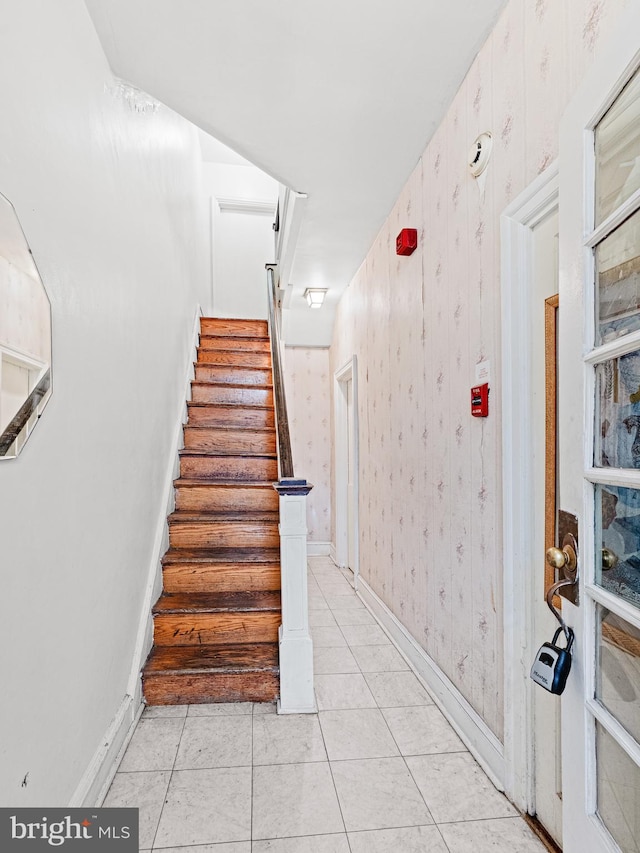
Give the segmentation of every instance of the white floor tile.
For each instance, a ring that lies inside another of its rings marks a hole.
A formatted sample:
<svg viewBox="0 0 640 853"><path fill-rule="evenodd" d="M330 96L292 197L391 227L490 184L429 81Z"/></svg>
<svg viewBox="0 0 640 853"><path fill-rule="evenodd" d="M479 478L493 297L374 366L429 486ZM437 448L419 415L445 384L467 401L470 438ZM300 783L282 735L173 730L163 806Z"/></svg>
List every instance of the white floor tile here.
<svg viewBox="0 0 640 853"><path fill-rule="evenodd" d="M366 610L365 606L356 594L355 592L346 592L337 594L333 592L331 593L325 591L324 594L326 601L332 610L357 609Z"/></svg>
<svg viewBox="0 0 640 853"><path fill-rule="evenodd" d="M199 717L187 717L179 748L175 766L176 770L184 770L251 765L252 715L244 715L235 716Z"/></svg>
<svg viewBox="0 0 640 853"><path fill-rule="evenodd" d="M388 638L381 628L377 625L353 625L345 626L340 629L350 646L363 646L382 645L390 642Z"/></svg>
<svg viewBox="0 0 640 853"><path fill-rule="evenodd" d="M386 644L384 645L362 646L355 646L350 649L363 673L372 672L405 671L409 670L408 664L392 644Z"/></svg>
<svg viewBox="0 0 640 853"><path fill-rule="evenodd" d="M420 789L436 823L506 817L516 815L516 811L503 794L498 792L469 753L448 753L444 754L407 757L406 761Z"/></svg>
<svg viewBox="0 0 640 853"><path fill-rule="evenodd" d="M398 829L388 829L348 833L351 853L428 853L449 853L437 826L417 826ZM472 853L482 853L476 848ZM515 848L510 853L520 853Z"/></svg>
<svg viewBox="0 0 640 853"><path fill-rule="evenodd" d="M449 849L450 853L480 853L480 851L491 851L491 853L537 853L543 853L546 849L540 840L536 838L521 817L512 818L462 822L442 825L440 829Z"/></svg>
<svg viewBox="0 0 640 853"><path fill-rule="evenodd" d="M368 687L363 675L359 674L331 674L317 675L314 680L318 710L339 710L355 708L376 708L375 700Z"/></svg>
<svg viewBox="0 0 640 853"><path fill-rule="evenodd" d="M253 703L249 702L244 702L240 703L229 703L197 704L188 706L188 717L214 716L233 716L251 714L253 713Z"/></svg>
<svg viewBox="0 0 640 853"><path fill-rule="evenodd" d="M456 752L466 752L465 746L439 710L435 705L384 709L383 713L386 721L402 754L409 755Z"/></svg>
<svg viewBox="0 0 640 853"><path fill-rule="evenodd" d="M324 835L257 841L253 841L253 853L350 853L349 846L346 833L338 834Z"/></svg>
<svg viewBox="0 0 640 853"><path fill-rule="evenodd" d="M310 628L325 627L336 627L338 623L329 609L325 610L309 610L309 624Z"/></svg>
<svg viewBox="0 0 640 853"><path fill-rule="evenodd" d="M277 709L275 703L254 703L253 708L253 715L270 714L275 714Z"/></svg>
<svg viewBox="0 0 640 853"><path fill-rule="evenodd" d="M314 648L314 672L316 675L323 674L348 674L357 673L360 671L357 663L351 651L346 647L324 647Z"/></svg>
<svg viewBox="0 0 640 853"><path fill-rule="evenodd" d="M360 759L389 757L399 755L398 749L381 712L377 709L363 709L361 710L321 711L319 716L328 754L330 760Z"/></svg>
<svg viewBox="0 0 640 853"><path fill-rule="evenodd" d="M251 767L235 767L231 768L175 771L172 776L154 847L175 847L233 841L251 840Z"/></svg>
<svg viewBox="0 0 640 853"><path fill-rule="evenodd" d="M429 695L412 672L392 672L370 673L365 675L366 681L378 704L381 708L402 707L433 704L433 701Z"/></svg>
<svg viewBox="0 0 640 853"><path fill-rule="evenodd" d="M339 627L334 627L315 627L310 629L310 633L315 647L319 648L324 647L347 647L346 640Z"/></svg>
<svg viewBox="0 0 640 853"><path fill-rule="evenodd" d="M340 626L363 625L377 625L376 621L372 614L367 610L363 608L357 608L339 609L335 608L332 612L338 625Z"/></svg>
<svg viewBox="0 0 640 853"><path fill-rule="evenodd" d="M344 827L328 762L254 767L253 792L253 839L265 839L344 832Z"/></svg>
<svg viewBox="0 0 640 853"><path fill-rule="evenodd" d="M344 579L337 579L328 581L318 580L318 584L322 592L325 597L331 597L335 596L339 597L345 595L355 595L355 592L352 586Z"/></svg>
<svg viewBox="0 0 640 853"><path fill-rule="evenodd" d="M255 717L253 721L253 765L268 765L322 761L328 760L317 715L309 715L267 715Z"/></svg>
<svg viewBox="0 0 640 853"><path fill-rule="evenodd" d="M251 841L242 841L207 845L188 846L164 848L155 847L153 851L161 851L161 853L251 853ZM141 850L140 853L145 853Z"/></svg>
<svg viewBox="0 0 640 853"><path fill-rule="evenodd" d="M139 847L144 848L151 848L160 818L171 774L167 770L158 772L147 772L117 773L103 804L104 807L130 807L139 809Z"/></svg>
<svg viewBox="0 0 640 853"><path fill-rule="evenodd" d="M422 825L433 823L430 814L402 758L385 758L369 760L332 762L332 770L346 826L348 832L363 830Z"/></svg>
<svg viewBox="0 0 640 853"><path fill-rule="evenodd" d="M146 706L143 712L142 718L145 719L153 718L186 717L188 705L159 705L157 706Z"/></svg>
<svg viewBox="0 0 640 853"><path fill-rule="evenodd" d="M308 598L308 604L310 612L316 610L329 610L329 605L325 598L321 595L314 595L310 594Z"/></svg>
<svg viewBox="0 0 640 853"><path fill-rule="evenodd" d="M185 720L181 718L153 718L151 719L141 719L138 724L119 768L119 772L127 772L161 770L172 770Z"/></svg>

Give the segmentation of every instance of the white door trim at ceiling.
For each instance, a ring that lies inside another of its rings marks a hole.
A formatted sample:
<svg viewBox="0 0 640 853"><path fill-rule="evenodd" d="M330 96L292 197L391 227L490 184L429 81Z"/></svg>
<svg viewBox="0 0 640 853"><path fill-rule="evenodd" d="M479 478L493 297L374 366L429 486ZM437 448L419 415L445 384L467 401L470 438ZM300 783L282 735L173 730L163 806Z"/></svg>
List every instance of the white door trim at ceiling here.
<svg viewBox="0 0 640 853"><path fill-rule="evenodd" d="M504 780L505 792L522 811L531 812L534 807L533 698L529 675L533 628L534 581L530 558L534 533L534 485L531 455L531 327L529 301L532 286L533 228L558 206L559 170L557 160L541 174L506 208L501 217L502 347L503 423L502 429L504 642Z"/></svg>
<svg viewBox="0 0 640 853"><path fill-rule="evenodd" d="M354 549L355 565L351 567L354 574L354 583L357 590L359 571L359 514L357 510L359 503L359 458L358 395L357 358L354 354L345 365L334 373L335 464L336 505L335 529L336 533L335 554L335 561L342 569L348 565L348 453L349 443L346 390L346 383L352 382L353 417L352 426L354 432L353 443L354 452L353 467L355 473L354 500L356 511L354 515Z"/></svg>

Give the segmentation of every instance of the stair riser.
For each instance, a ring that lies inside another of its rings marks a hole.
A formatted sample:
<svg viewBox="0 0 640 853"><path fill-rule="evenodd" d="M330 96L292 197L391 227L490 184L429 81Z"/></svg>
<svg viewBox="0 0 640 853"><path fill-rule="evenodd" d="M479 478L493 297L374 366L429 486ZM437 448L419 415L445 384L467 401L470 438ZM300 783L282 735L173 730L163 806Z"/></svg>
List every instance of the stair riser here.
<svg viewBox="0 0 640 853"><path fill-rule="evenodd" d="M253 566L249 564L182 564L166 566L163 571L164 592L169 593L178 593L182 592L199 593L215 590L220 592L271 591L280 589L280 565Z"/></svg>
<svg viewBox="0 0 640 853"><path fill-rule="evenodd" d="M191 511L262 511L277 511L279 507L279 500L277 492L271 488L251 488L238 485L233 488L204 485L200 486L180 486L176 488L176 509Z"/></svg>
<svg viewBox="0 0 640 853"><path fill-rule="evenodd" d="M274 403L273 390L266 388L238 387L212 384L200 385L192 383L192 398L194 402L226 404L237 404L241 406L264 406L273 408Z"/></svg>
<svg viewBox="0 0 640 853"><path fill-rule="evenodd" d="M271 612L227 612L188 614L159 614L154 617L154 640L156 645L163 646L221 644L226 645L248 643L277 643L278 628L281 623L281 613Z"/></svg>
<svg viewBox="0 0 640 853"><path fill-rule="evenodd" d="M279 675L273 672L261 672L257 673L228 673L195 675L191 674L156 674L145 676L143 680L143 690L146 701L151 705L170 705L227 702L274 702L279 693Z"/></svg>
<svg viewBox="0 0 640 853"><path fill-rule="evenodd" d="M201 348L218 351L225 350L241 350L247 352L264 352L269 353L271 350L270 341L239 337L235 338L226 336L218 337L211 335L201 335L199 343Z"/></svg>
<svg viewBox="0 0 640 853"><path fill-rule="evenodd" d="M206 428L191 428L187 426L184 430L184 445L186 449L207 450L213 452L237 454L275 454L276 450L275 431L271 432L261 433L248 430L237 430Z"/></svg>
<svg viewBox="0 0 640 853"><path fill-rule="evenodd" d="M242 481L253 481L276 482L278 475L276 459L232 457L221 457L182 457L180 467L181 477L189 479L204 479L208 478L227 479Z"/></svg>
<svg viewBox="0 0 640 853"><path fill-rule="evenodd" d="M267 369L271 369L271 357L269 353L253 352L245 352L226 350L221 351L217 350L203 349L201 346L198 350L198 362L207 364L224 365L244 366L262 368Z"/></svg>
<svg viewBox="0 0 640 853"><path fill-rule="evenodd" d="M217 318L201 318L201 334L206 335L244 337L268 337L268 325L266 321L256 320L228 320Z"/></svg>
<svg viewBox="0 0 640 853"><path fill-rule="evenodd" d="M229 408L211 406L213 407L189 407L189 424L197 426L226 427L267 428L273 428L275 424L274 409Z"/></svg>
<svg viewBox="0 0 640 853"><path fill-rule="evenodd" d="M195 364L195 379L199 382L211 382L225 384L248 386L272 386L272 371L259 368L235 368L227 366L205 366L201 364Z"/></svg>
<svg viewBox="0 0 640 853"><path fill-rule="evenodd" d="M249 547L261 547L274 548L279 546L278 524L273 523L217 522L193 522L170 523L169 528L170 546L176 548L197 548L218 547L222 548Z"/></svg>

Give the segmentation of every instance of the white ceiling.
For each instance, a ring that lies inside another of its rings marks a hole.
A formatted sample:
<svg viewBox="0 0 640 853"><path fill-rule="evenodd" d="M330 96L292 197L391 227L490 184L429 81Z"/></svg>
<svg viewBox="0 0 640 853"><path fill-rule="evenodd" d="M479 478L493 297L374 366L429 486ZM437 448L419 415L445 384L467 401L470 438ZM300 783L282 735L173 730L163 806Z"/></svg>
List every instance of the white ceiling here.
<svg viewBox="0 0 640 853"><path fill-rule="evenodd" d="M294 287L293 316L289 318L290 344L328 345L336 301L354 275L506 0L283 0L85 0L114 73L163 102L292 189L308 194L291 280ZM328 303L310 319L301 295L307 286L330 287Z"/></svg>

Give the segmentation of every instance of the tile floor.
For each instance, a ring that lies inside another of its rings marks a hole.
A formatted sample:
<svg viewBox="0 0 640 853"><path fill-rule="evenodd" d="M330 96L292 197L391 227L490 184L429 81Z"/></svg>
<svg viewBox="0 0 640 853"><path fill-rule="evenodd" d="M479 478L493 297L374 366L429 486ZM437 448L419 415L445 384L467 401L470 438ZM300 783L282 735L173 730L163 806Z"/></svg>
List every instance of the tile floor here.
<svg viewBox="0 0 640 853"><path fill-rule="evenodd" d="M310 624L313 634L318 715L277 716L273 705L248 704L160 707L145 709L103 805L140 808L140 850L162 850L168 853L410 853L540 853L545 850L504 796L495 790L395 647L354 592L348 580L327 557L309 559Z"/></svg>

